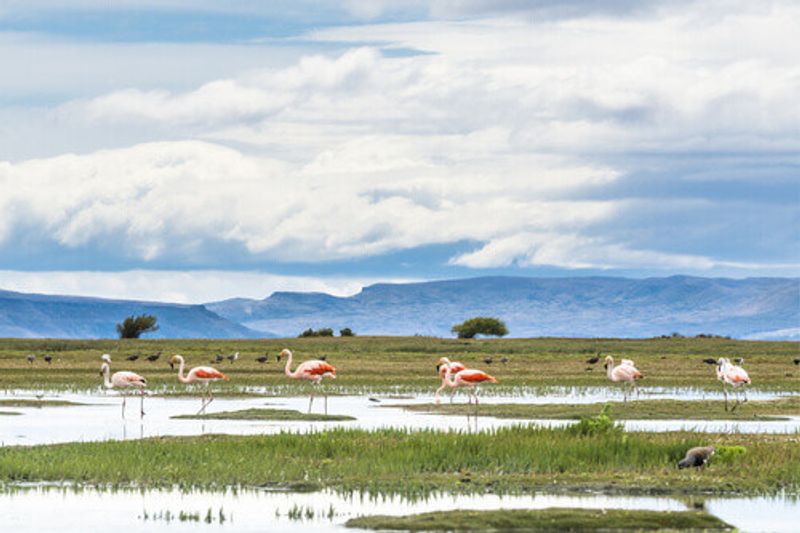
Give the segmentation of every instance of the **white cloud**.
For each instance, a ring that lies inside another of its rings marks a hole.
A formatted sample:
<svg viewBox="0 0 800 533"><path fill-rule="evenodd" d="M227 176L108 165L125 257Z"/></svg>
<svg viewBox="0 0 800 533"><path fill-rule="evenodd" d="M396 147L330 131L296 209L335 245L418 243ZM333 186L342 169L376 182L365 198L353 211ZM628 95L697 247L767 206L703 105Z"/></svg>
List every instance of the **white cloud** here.
<svg viewBox="0 0 800 533"><path fill-rule="evenodd" d="M338 296L348 296L358 293L362 287L379 282L398 282L419 281L411 279L381 279L366 277L312 277L279 275L250 271L237 272L209 270L190 271L136 270L115 272L93 271L53 271L37 272L0 270L0 288L11 291L50 294L60 294L118 299L127 299L191 304L212 302L235 297L262 299L277 291L323 292Z"/></svg>
<svg viewBox="0 0 800 533"><path fill-rule="evenodd" d="M592 229L619 216L624 199L582 194L609 186L629 170L624 156L633 153L782 152L800 150L800 109L795 103L800 85L794 22L800 15L800 6L777 2L765 11L725 10L723 4L667 13L660 17L548 19L510 17L467 21L372 25L321 30L306 36L321 43L380 42L391 48L412 48L433 54L386 58L377 47L358 47L336 57L304 56L289 66L265 68L208 81L188 90L139 86L67 103L52 112L68 132L77 123L113 140L117 131L144 131L164 141L0 164L0 246L22 228L34 235L46 235L60 247L112 249L146 262L166 257L191 264L221 243L238 247L259 259L306 262L352 259L426 245L471 240L486 243L480 250L452 259L454 264L479 268L510 264L608 268L662 266L708 270L722 262L696 254L645 249L611 233L599 240ZM460 8L481 10L482 2L469 2Z"/></svg>

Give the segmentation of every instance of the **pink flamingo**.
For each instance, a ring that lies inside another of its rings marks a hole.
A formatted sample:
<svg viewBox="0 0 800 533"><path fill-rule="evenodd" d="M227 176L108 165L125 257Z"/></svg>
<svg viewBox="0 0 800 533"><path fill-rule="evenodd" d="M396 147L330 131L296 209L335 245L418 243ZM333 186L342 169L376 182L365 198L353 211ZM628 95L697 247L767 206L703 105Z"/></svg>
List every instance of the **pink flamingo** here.
<svg viewBox="0 0 800 533"><path fill-rule="evenodd" d="M454 374L449 366L447 366L445 375L444 384L451 388L466 387L469 389L469 402L471 405L473 396L474 397L476 408L478 404L477 391L477 386L484 382L497 383L496 378L480 370L472 369L464 369Z"/></svg>
<svg viewBox="0 0 800 533"><path fill-rule="evenodd" d="M184 358L180 355L175 355L169 360L170 367L174 369L174 364L179 364L178 375L179 381L186 384L199 383L204 384L207 399L205 394L201 397L202 403L201 407L197 414L204 412L206 408L214 399L210 386L210 382L221 380L230 380L225 374L212 367L206 366L193 367L186 376L183 375L185 364Z"/></svg>
<svg viewBox="0 0 800 533"><path fill-rule="evenodd" d="M136 389L140 391L141 395L140 416L143 417L145 413L143 409L143 401L145 393L146 383L145 378L133 372L127 371L119 371L110 376L110 368L111 358L109 354L103 354L101 357L102 363L100 371L100 375L104 377L104 386L108 389L120 389L124 391L129 390ZM124 420L127 395L123 391L122 414Z"/></svg>
<svg viewBox="0 0 800 533"><path fill-rule="evenodd" d="M451 362L447 357L441 357L438 362L436 368L441 377L442 382L440 387L436 390L435 399L436 404L440 404L440 393L447 387L446 380L446 374L447 368L451 368L451 372L456 373L466 369L465 365L459 362ZM451 393L450 398L451 403L452 403L454 389Z"/></svg>
<svg viewBox="0 0 800 533"><path fill-rule="evenodd" d="M291 370L292 358L292 353L289 349L285 349L280 352L280 357L286 357L285 372L286 376L293 379L303 379L311 381L315 385L319 385L323 378L328 377L336 379L336 370L334 366L322 360L311 360L300 363L293 373ZM308 412L310 413L314 397L314 392L313 388L310 397ZM327 394L324 393L325 414L327 415Z"/></svg>
<svg viewBox="0 0 800 533"><path fill-rule="evenodd" d="M631 391L636 390L638 395L638 390L636 387L636 381L644 376L635 367L633 361L624 358L621 365L615 367L613 357L606 356L604 365L606 369L608 378L613 382L621 382L630 384ZM623 385L624 399L625 403L627 400L627 392Z"/></svg>
<svg viewBox="0 0 800 533"><path fill-rule="evenodd" d="M731 386L735 393L741 387L751 384L751 380L748 374L742 367L732 364L728 358L719 358L717 362L718 364L716 371L717 379L722 382L725 399L725 410L728 411L728 399L727 386ZM740 401L737 393L737 400L731 411L734 411L742 403L747 402L746 389L742 388L744 396L744 402Z"/></svg>

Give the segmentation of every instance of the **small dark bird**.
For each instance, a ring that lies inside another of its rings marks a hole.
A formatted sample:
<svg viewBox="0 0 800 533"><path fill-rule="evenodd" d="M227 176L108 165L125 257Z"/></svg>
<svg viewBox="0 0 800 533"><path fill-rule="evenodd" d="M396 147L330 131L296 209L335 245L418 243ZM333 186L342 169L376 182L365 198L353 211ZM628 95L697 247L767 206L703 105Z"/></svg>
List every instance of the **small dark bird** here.
<svg viewBox="0 0 800 533"><path fill-rule="evenodd" d="M153 354L149 355L146 357L147 361L152 362L154 362L160 358L161 354L161 352L160 352Z"/></svg>
<svg viewBox="0 0 800 533"><path fill-rule="evenodd" d="M45 355L43 358L45 362L46 362L49 364L53 363L52 362L53 357L50 355Z"/></svg>
<svg viewBox="0 0 800 533"><path fill-rule="evenodd" d="M740 358L735 358L734 361L737 365L741 366L744 362L744 358L738 357Z"/></svg>
<svg viewBox="0 0 800 533"><path fill-rule="evenodd" d="M318 356L318 360L323 361L325 361L327 357L327 355L323 355L319 357Z"/></svg>
<svg viewBox="0 0 800 533"><path fill-rule="evenodd" d="M281 354L279 354L276 356L277 362L279 362L281 361Z"/></svg>
<svg viewBox="0 0 800 533"><path fill-rule="evenodd" d="M494 359L490 356L486 356L483 360L485 364L492 364L493 360Z"/></svg>
<svg viewBox="0 0 800 533"><path fill-rule="evenodd" d="M268 362L268 358L269 359L267 355L265 355L257 358L256 357L256 361L263 364L264 363Z"/></svg>
<svg viewBox="0 0 800 533"><path fill-rule="evenodd" d="M509 362L509 358L507 356L503 356L500 360L502 364L507 364Z"/></svg>
<svg viewBox="0 0 800 533"><path fill-rule="evenodd" d="M380 403L382 401L378 399L373 397L368 397L369 401L376 403Z"/></svg>
<svg viewBox="0 0 800 533"><path fill-rule="evenodd" d="M800 365L800 358L795 358L793 361L795 365Z"/></svg>
<svg viewBox="0 0 800 533"><path fill-rule="evenodd" d="M26 358L29 364L32 364L34 361L36 356L33 354L29 354Z"/></svg>
<svg viewBox="0 0 800 533"><path fill-rule="evenodd" d="M224 360L225 356L222 354L217 354L214 360L216 363L220 363Z"/></svg>
<svg viewBox="0 0 800 533"><path fill-rule="evenodd" d="M141 356L138 354L132 354L134 355L129 355L126 359L129 361L135 361Z"/></svg>
<svg viewBox="0 0 800 533"><path fill-rule="evenodd" d="M235 352L227 357L230 362L230 363L234 363L239 357L239 352Z"/></svg>
<svg viewBox="0 0 800 533"><path fill-rule="evenodd" d="M716 359L712 358L706 358L702 361L706 364L713 365L717 365L718 363L718 361Z"/></svg>
<svg viewBox="0 0 800 533"><path fill-rule="evenodd" d="M586 360L586 363L589 364L595 364L599 362L600 358L599 354L598 354Z"/></svg>
<svg viewBox="0 0 800 533"><path fill-rule="evenodd" d="M704 467L710 459L715 453L715 448L711 445L706 447L696 447L688 450L684 459L677 463L679 469L694 467L695 468Z"/></svg>

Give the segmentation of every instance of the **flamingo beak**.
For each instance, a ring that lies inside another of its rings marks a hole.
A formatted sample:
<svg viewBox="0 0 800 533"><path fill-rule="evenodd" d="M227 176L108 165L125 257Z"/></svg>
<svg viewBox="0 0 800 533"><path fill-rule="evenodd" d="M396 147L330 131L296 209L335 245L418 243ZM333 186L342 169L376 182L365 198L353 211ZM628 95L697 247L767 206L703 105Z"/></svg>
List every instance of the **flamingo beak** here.
<svg viewBox="0 0 800 533"><path fill-rule="evenodd" d="M171 362L169 362L169 364L170 368L174 370L174 364Z"/></svg>
<svg viewBox="0 0 800 533"><path fill-rule="evenodd" d="M604 369L607 369L608 364L606 363L603 365Z"/></svg>
<svg viewBox="0 0 800 533"><path fill-rule="evenodd" d="M436 370L438 374L440 370L440 366L442 365L436 365Z"/></svg>

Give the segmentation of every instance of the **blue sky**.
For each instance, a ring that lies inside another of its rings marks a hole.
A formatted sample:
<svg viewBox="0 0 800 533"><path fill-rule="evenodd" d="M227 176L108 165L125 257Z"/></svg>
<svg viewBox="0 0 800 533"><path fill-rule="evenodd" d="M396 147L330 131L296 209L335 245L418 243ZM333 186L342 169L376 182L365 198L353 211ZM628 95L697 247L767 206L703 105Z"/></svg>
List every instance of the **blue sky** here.
<svg viewBox="0 0 800 533"><path fill-rule="evenodd" d="M365 283L484 275L797 276L800 271L800 105L800 70L794 24L800 14L797 3L778 0L755 4L742 0L563 1L465 0L342 2L36 1L0 1L0 235L0 289L200 302L235 296L263 297L275 290L322 290L348 295Z"/></svg>

